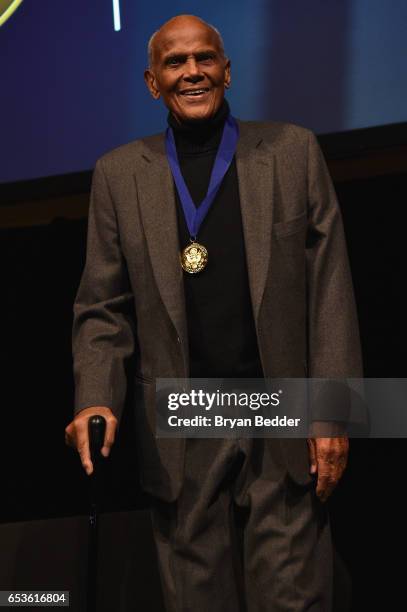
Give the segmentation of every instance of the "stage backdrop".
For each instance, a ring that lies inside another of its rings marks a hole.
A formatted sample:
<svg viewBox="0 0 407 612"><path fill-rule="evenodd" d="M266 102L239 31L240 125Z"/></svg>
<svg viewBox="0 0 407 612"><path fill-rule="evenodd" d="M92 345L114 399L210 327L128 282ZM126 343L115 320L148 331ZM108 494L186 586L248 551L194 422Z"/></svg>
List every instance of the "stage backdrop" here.
<svg viewBox="0 0 407 612"><path fill-rule="evenodd" d="M1 95L0 183L74 172L91 169L100 155L114 147L138 137L162 130L166 118L160 104L150 98L143 81L143 71L146 65L146 47L150 35L168 18L179 13L197 14L217 26L223 34L227 51L232 61L233 85L228 97L234 114L245 119L276 119L299 123L321 133L407 121L407 72L405 62L407 55L407 3L403 0L343 0L339 2L320 0L172 0L139 1L135 0L43 0L39 2L22 1L8 19L4 19L5 8L12 3L2 0L0 6Z"/></svg>

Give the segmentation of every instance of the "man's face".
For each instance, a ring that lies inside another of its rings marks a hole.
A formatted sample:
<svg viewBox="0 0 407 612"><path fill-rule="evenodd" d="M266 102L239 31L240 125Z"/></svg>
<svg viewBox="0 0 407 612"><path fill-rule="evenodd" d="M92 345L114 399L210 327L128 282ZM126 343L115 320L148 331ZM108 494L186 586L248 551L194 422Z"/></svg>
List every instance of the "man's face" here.
<svg viewBox="0 0 407 612"><path fill-rule="evenodd" d="M230 85L230 62L223 55L216 32L197 20L191 19L182 19L165 25L158 33L154 40L153 64L145 73L145 81L151 93L155 99L162 97L165 104L180 123L208 119L216 113L223 101L225 88Z"/></svg>

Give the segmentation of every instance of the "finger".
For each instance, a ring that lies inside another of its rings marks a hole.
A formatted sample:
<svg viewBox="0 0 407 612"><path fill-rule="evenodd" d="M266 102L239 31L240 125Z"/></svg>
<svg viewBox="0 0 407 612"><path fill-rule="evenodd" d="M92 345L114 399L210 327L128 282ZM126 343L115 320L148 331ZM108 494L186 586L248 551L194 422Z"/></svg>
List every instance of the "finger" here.
<svg viewBox="0 0 407 612"><path fill-rule="evenodd" d="M308 441L309 453L310 473L312 474L316 473L318 468L317 462L316 451L315 442L313 439L309 439L308 438L307 443Z"/></svg>
<svg viewBox="0 0 407 612"><path fill-rule="evenodd" d="M66 445L71 447L74 446L73 442L70 435L65 431L65 443Z"/></svg>
<svg viewBox="0 0 407 612"><path fill-rule="evenodd" d="M329 475L329 474L324 473L319 472L316 490L316 494L321 502L325 502L334 489L334 484Z"/></svg>
<svg viewBox="0 0 407 612"><path fill-rule="evenodd" d="M331 495L343 473L346 466L348 451L348 440L343 438L332 438L328 439L319 439L316 441L317 451L317 457L319 477L317 485L317 494L321 501L325 501Z"/></svg>
<svg viewBox="0 0 407 612"><path fill-rule="evenodd" d="M341 456L336 462L332 473L334 478L338 481L339 481L343 474L346 468L347 462L346 457Z"/></svg>
<svg viewBox="0 0 407 612"><path fill-rule="evenodd" d="M321 501L326 501L332 493L339 481L342 472L340 468L338 468L337 464L333 463L329 460L319 459L319 474L316 492Z"/></svg>
<svg viewBox="0 0 407 612"><path fill-rule="evenodd" d="M339 460L338 462L341 468L342 472L346 469L348 461L349 453L349 445L347 441L341 447Z"/></svg>
<svg viewBox="0 0 407 612"><path fill-rule="evenodd" d="M70 447L75 447L75 445L70 435L66 433L65 434L65 444Z"/></svg>
<svg viewBox="0 0 407 612"><path fill-rule="evenodd" d="M317 494L321 502L326 502L333 492L336 486L337 482L336 482L332 480L328 480L325 484L324 482L323 488L318 492L317 490Z"/></svg>
<svg viewBox="0 0 407 612"><path fill-rule="evenodd" d="M346 446L341 444L336 448L332 449L324 458L326 462L326 470L330 470L331 477L337 483L342 476L345 470L347 463L347 459L348 455Z"/></svg>
<svg viewBox="0 0 407 612"><path fill-rule="evenodd" d="M93 471L93 465L91 460L89 443L88 426L87 418L83 423L77 423L77 449L80 456L81 462L87 474L90 475Z"/></svg>
<svg viewBox="0 0 407 612"><path fill-rule="evenodd" d="M71 422L65 429L65 444L68 446L76 448L76 446L74 436L74 430Z"/></svg>
<svg viewBox="0 0 407 612"><path fill-rule="evenodd" d="M108 457L112 446L114 442L117 424L117 419L113 416L108 418L106 424L106 429L105 433L103 446L101 452L103 456Z"/></svg>

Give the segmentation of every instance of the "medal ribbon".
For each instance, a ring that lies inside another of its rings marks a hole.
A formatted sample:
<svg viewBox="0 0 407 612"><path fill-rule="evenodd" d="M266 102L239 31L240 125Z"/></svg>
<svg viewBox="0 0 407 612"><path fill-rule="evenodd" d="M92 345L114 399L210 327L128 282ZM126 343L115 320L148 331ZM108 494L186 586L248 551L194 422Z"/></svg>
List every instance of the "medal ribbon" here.
<svg viewBox="0 0 407 612"><path fill-rule="evenodd" d="M213 202L220 187L222 181L232 161L236 148L239 135L239 131L237 121L229 114L225 122L222 136L211 174L208 190L206 196L197 208L192 199L188 188L182 175L177 154L173 130L167 127L166 134L166 152L171 171L177 188L190 236L195 238L203 221Z"/></svg>

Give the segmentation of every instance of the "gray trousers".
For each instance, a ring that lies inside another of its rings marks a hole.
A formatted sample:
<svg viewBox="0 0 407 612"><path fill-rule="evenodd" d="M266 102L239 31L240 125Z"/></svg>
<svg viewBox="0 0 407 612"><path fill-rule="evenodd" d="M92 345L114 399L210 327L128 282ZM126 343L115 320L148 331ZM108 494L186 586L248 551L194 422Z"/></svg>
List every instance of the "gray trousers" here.
<svg viewBox="0 0 407 612"><path fill-rule="evenodd" d="M166 607L169 612L332 612L332 547L327 509L315 495L315 482L301 486L291 479L281 462L277 440L249 439L188 439L186 443L185 480L179 497L174 503L156 502L152 507L151 516Z"/></svg>

